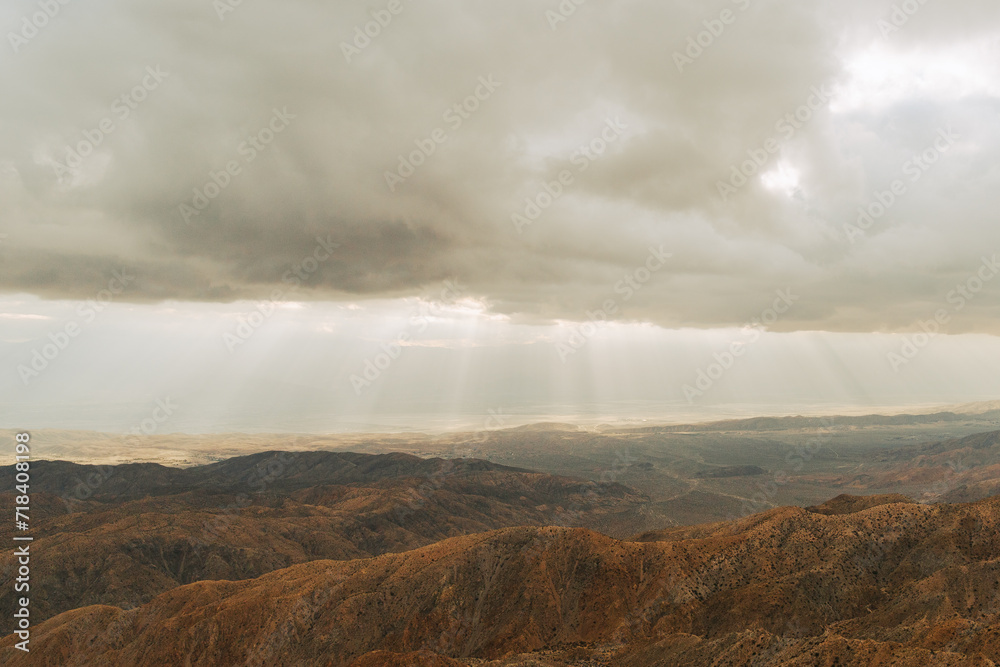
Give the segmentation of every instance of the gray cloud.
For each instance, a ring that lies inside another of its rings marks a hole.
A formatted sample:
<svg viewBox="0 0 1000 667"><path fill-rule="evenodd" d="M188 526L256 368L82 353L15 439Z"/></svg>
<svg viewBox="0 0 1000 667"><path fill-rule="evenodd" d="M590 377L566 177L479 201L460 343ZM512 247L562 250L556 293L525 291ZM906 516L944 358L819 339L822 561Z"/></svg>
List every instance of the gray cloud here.
<svg viewBox="0 0 1000 667"><path fill-rule="evenodd" d="M7 93L0 103L0 233L0 291L85 299L106 284L110 271L127 265L138 277L122 299L228 301L265 297L327 237L340 247L311 274L299 298L338 300L421 294L450 277L516 320L583 319L646 259L649 246L663 246L674 255L617 315L671 327L737 326L762 311L778 288L790 287L802 300L772 328L860 331L900 330L932 315L1000 246L994 215L997 186L1000 9L988 2L927 3L897 31L883 38L876 21L890 16L892 3L588 2L552 30L544 13L557 2L402 2L402 11L348 64L341 45L389 2L242 4L220 20L210 2L189 0L153 6L105 0L64 6L37 35L0 60ZM950 331L998 332L996 279L953 314ZM785 169L785 180L753 176L723 203L717 185L772 136L781 144L759 172ZM896 179L906 180L907 192L853 244L843 227ZM562 195L519 235L510 218L566 169L574 176ZM726 8L736 17L703 53L679 73L673 56ZM902 166L949 126L962 137L916 180L908 181ZM391 193L384 174L440 128L448 138ZM615 117L628 129L582 172L572 158ZM776 125L823 86L837 93L786 140ZM180 209L231 163L241 169L205 208L186 222ZM107 117L115 127L71 174L55 166ZM142 84L150 65L170 73L123 117L117 100ZM473 94L489 75L501 84L457 125L447 111ZM263 150L244 144L271 124L275 108L294 116ZM18 1L0 15L7 31L17 31L36 5Z"/></svg>

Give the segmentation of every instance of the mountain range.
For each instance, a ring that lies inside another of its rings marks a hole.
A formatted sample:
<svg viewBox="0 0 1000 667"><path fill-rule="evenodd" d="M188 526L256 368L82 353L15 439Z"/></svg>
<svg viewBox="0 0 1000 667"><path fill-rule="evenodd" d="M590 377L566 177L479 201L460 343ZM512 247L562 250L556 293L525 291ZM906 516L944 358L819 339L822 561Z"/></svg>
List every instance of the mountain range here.
<svg viewBox="0 0 1000 667"><path fill-rule="evenodd" d="M627 456L607 479L584 479L479 459L321 451L265 452L182 469L151 463L97 466L58 461L32 462L32 653L15 650L12 635L0 642L0 663L15 665L265 665L511 667L710 665L995 665L1000 657L1000 495L1000 431L873 449L862 464L842 461L846 447L801 474L838 487L900 488L892 493L843 493L819 503L775 507L715 521L690 521L625 482L664 476L663 457L638 462ZM678 449L673 470L687 470L685 502L712 505L716 497L774 473L772 464L751 465L733 453L716 457L710 444L689 457ZM548 442L573 442L579 432L547 425L508 436ZM14 552L11 546L0 551L1 598L13 608ZM590 447L623 440L590 434ZM753 439L755 455L771 447Z"/></svg>

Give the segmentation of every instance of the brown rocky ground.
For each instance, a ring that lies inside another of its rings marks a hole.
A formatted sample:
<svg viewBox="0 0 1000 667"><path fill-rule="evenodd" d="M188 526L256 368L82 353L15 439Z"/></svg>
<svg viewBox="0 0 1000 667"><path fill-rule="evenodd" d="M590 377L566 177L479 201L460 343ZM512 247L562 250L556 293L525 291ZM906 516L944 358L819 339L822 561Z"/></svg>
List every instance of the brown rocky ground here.
<svg viewBox="0 0 1000 667"><path fill-rule="evenodd" d="M784 507L736 521L642 536L623 542L583 529L518 527L453 538L415 550L350 561L313 561L242 581L204 581L175 588L130 611L98 605L62 613L34 628L30 663L12 648L13 637L0 642L0 662L13 665L320 665L383 664L548 665L994 665L1000 657L1000 497L962 506L866 501L861 511L825 514ZM843 509L857 502L842 499L835 504Z"/></svg>
<svg viewBox="0 0 1000 667"><path fill-rule="evenodd" d="M208 478L197 468L180 471L150 464L115 468L84 502L64 494L93 472L90 468L71 465L39 465L39 490L32 494L32 584L45 594L33 597L33 618L36 623L64 611L97 603L131 609L176 586L203 580L234 580L254 578L271 571L319 559L348 560L413 549L448 538L509 526L562 524L588 527L622 536L639 529L645 497L619 484L591 482L537 473L472 460L430 461L402 455L375 456L310 453L302 469L287 465L275 476L277 456L217 463ZM14 609L14 542L0 548L0 605ZM215 478L219 488L204 481Z"/></svg>

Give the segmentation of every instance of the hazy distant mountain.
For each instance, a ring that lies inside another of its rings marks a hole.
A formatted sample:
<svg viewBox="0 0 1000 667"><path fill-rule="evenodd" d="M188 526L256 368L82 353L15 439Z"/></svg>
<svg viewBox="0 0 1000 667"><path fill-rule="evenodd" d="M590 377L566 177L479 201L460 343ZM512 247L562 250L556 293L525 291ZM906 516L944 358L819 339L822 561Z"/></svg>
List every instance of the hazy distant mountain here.
<svg viewBox="0 0 1000 667"><path fill-rule="evenodd" d="M61 496L84 497L100 501L118 501L197 490L249 492L265 487L272 490L290 491L321 483L330 484L376 483L382 480L403 477L424 477L486 471L529 472L525 470L474 459L455 459L447 462L439 458L427 459L400 453L377 455L322 451L302 452L265 452L232 458L217 463L185 468L169 467L154 463L139 463L110 466L80 465L64 461L37 461L32 464L32 489ZM0 467L0 474L13 473L13 466Z"/></svg>
<svg viewBox="0 0 1000 667"><path fill-rule="evenodd" d="M953 407L952 411L963 414L979 415L986 413L1000 412L1000 401L995 400L991 401L985 401L963 404Z"/></svg>
<svg viewBox="0 0 1000 667"><path fill-rule="evenodd" d="M959 413L948 411L920 414L844 416L805 417L801 416L771 417L761 417L716 421L702 423L635 427L623 427L603 425L598 430L605 432L663 433L729 431L767 431L797 429L818 429L835 425L839 427L862 427L915 425L967 421L973 416L980 420L1000 420L1000 406L981 412Z"/></svg>

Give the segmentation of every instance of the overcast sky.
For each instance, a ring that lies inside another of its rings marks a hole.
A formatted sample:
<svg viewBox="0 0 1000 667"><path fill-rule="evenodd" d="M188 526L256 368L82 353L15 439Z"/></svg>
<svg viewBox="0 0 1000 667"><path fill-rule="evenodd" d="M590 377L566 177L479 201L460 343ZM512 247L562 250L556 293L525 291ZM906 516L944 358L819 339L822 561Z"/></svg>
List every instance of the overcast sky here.
<svg viewBox="0 0 1000 667"><path fill-rule="evenodd" d="M982 375L1000 332L1000 224L1000 4L986 0L949 2L623 1L312 2L263 3L192 0L151 3L98 0L61 5L15 0L0 8L5 43L0 60L0 356L6 369L0 395L24 407L79 402L85 387L100 387L108 404L171 388L206 404L192 350L229 382L262 387L253 400L265 400L275 385L257 372L268 363L285 369L285 379L316 390L315 370L287 371L304 348L327 351L323 383L343 412L406 412L388 395L386 375L412 389L430 374L475 388L469 410L519 395L538 404L660 400L749 403L766 378L751 373L742 385L727 371L705 392L695 382L723 354L750 349L777 393L812 401L899 403L989 397L1000 388ZM172 358L188 372L183 382L157 362L126 390L105 386L110 360ZM394 365L373 381L361 372L387 343L445 355ZM74 321L82 331L37 377L20 369ZM569 391L589 369L613 367L620 378L602 395ZM822 389L797 386L818 347L837 377ZM235 331L262 298L280 303L250 337ZM630 377L625 368L648 369L650 355L674 360L648 381ZM90 321L84 312L87 299L112 301ZM923 328L940 332L925 345L912 337ZM584 332L576 327L593 319L616 321ZM469 361L485 347L493 350L490 363ZM761 343L745 325L773 331Z"/></svg>

